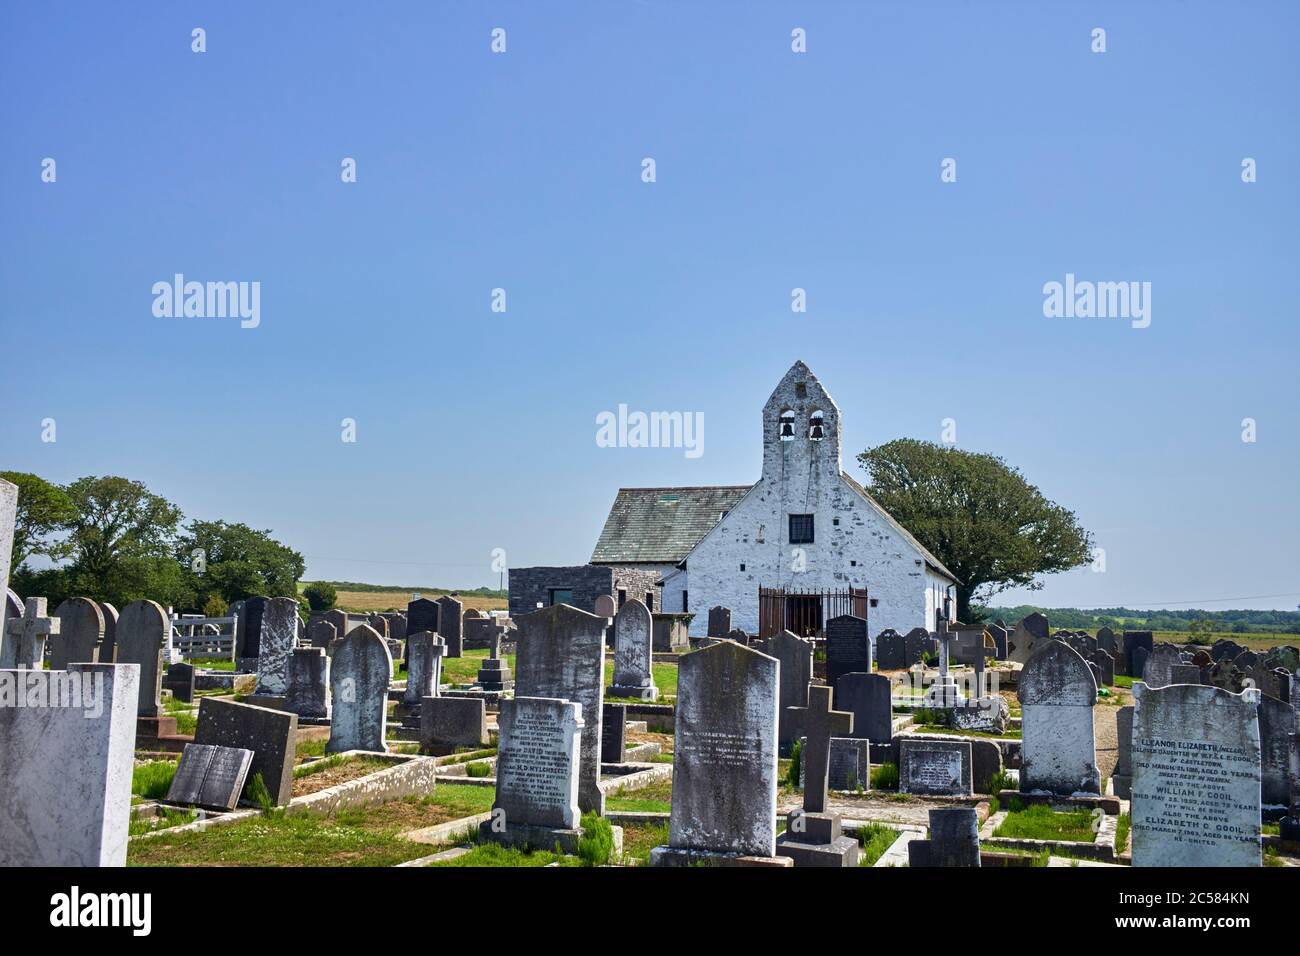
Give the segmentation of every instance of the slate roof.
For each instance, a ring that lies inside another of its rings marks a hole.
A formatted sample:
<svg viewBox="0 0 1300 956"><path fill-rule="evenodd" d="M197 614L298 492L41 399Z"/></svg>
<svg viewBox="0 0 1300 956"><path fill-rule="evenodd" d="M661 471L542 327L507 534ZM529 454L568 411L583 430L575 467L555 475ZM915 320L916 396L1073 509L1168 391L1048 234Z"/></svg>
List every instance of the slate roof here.
<svg viewBox="0 0 1300 956"><path fill-rule="evenodd" d="M619 564L645 562L674 563L681 561L718 522L723 512L731 510L753 485L729 486L642 488L624 488L619 490L590 561L601 564Z"/></svg>

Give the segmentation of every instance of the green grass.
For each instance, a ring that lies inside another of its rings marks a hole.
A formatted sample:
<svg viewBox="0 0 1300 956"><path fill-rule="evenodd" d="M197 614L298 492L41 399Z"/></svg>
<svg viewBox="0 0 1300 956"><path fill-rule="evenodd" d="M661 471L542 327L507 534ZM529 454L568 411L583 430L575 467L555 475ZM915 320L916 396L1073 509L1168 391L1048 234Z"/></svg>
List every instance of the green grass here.
<svg viewBox="0 0 1300 956"><path fill-rule="evenodd" d="M578 842L577 855L585 866L593 867L605 865L611 861L614 849L613 830L608 820L592 810L582 815L581 822L583 833Z"/></svg>
<svg viewBox="0 0 1300 956"><path fill-rule="evenodd" d="M629 791L623 791L610 795L606 802L607 809L635 812L671 812L672 779L666 779L653 782L647 786Z"/></svg>
<svg viewBox="0 0 1300 956"><path fill-rule="evenodd" d="M1115 847L1116 853L1122 853L1127 847L1131 826L1131 819L1130 814L1126 813L1120 815L1117 824L1115 843Z"/></svg>
<svg viewBox="0 0 1300 956"><path fill-rule="evenodd" d="M466 766L466 776L473 778L485 778L491 776L493 772L493 767L487 763L471 763Z"/></svg>
<svg viewBox="0 0 1300 956"><path fill-rule="evenodd" d="M155 761L134 767L132 777L132 793L147 799L160 800L165 798L177 769L177 761Z"/></svg>
<svg viewBox="0 0 1300 956"><path fill-rule="evenodd" d="M994 837L1077 842L1094 842L1095 836L1092 827L1091 813L1085 809L1066 811L1055 811L1045 804L1036 804L1024 807L1015 799L1006 818L993 833Z"/></svg>
<svg viewBox="0 0 1300 956"><path fill-rule="evenodd" d="M858 865L868 867L873 866L895 841L899 832L881 824L872 823L859 828L858 839L862 848Z"/></svg>
<svg viewBox="0 0 1300 956"><path fill-rule="evenodd" d="M442 658L442 682L454 684L471 684L476 681L479 668L488 655L488 649L466 649L461 658ZM515 667L515 654L508 654L506 658L509 667L513 671Z"/></svg>
<svg viewBox="0 0 1300 956"><path fill-rule="evenodd" d="M643 865L648 863L650 851L655 847L669 844L669 823L665 821L661 823L629 824L620 824L623 828L624 854L625 859L630 861L634 860Z"/></svg>
<svg viewBox="0 0 1300 956"><path fill-rule="evenodd" d="M670 698L675 698L677 694L677 683L678 665L669 663L652 663L652 673L655 685L659 690L660 700L653 703L661 703L665 697ZM604 666L604 678L606 687L612 685L614 661L607 657ZM617 701L621 698L610 697L606 700ZM636 699L635 703L642 703Z"/></svg>
<svg viewBox="0 0 1300 956"><path fill-rule="evenodd" d="M899 782L899 773L897 765L891 762L886 762L873 767L870 774L870 784L872 789L885 790L897 790Z"/></svg>
<svg viewBox="0 0 1300 956"><path fill-rule="evenodd" d="M1114 677L1114 686L1120 688L1131 689L1135 678L1128 676L1117 674Z"/></svg>
<svg viewBox="0 0 1300 956"><path fill-rule="evenodd" d="M129 824L129 836L135 836L148 832L180 826L191 822L198 816L194 810L181 810L169 808L163 808L160 814L150 817L132 817Z"/></svg>
<svg viewBox="0 0 1300 956"><path fill-rule="evenodd" d="M347 759L343 754L332 754L322 759L306 764L301 764L295 767L293 774L295 779L309 777L345 763L350 765L370 768L369 772L390 768L394 763L370 756L359 756Z"/></svg>
<svg viewBox="0 0 1300 956"><path fill-rule="evenodd" d="M313 739L298 743L296 748L295 755L299 760L309 757L320 757L325 755L328 738L324 737Z"/></svg>
<svg viewBox="0 0 1300 956"><path fill-rule="evenodd" d="M311 812L288 815L279 812L212 827L205 831L169 834L142 841L133 841L128 851L128 865L345 866L389 866L430 854L430 846L397 838L400 831L452 820L489 810L495 796L493 788L439 783L432 794L361 808L347 808L331 815Z"/></svg>
<svg viewBox="0 0 1300 956"><path fill-rule="evenodd" d="M208 670L231 671L235 671L235 661L225 658L196 658L186 662L194 666Z"/></svg>
<svg viewBox="0 0 1300 956"><path fill-rule="evenodd" d="M542 867L558 861L563 866L576 866L580 864L577 858L558 855L551 851L508 848L496 843L479 844L469 852L448 860L430 863L428 867L466 867L470 868L489 867Z"/></svg>
<svg viewBox="0 0 1300 956"><path fill-rule="evenodd" d="M197 725L197 712L182 712L171 715L176 718L176 726L177 734L182 735L192 736L196 733Z"/></svg>

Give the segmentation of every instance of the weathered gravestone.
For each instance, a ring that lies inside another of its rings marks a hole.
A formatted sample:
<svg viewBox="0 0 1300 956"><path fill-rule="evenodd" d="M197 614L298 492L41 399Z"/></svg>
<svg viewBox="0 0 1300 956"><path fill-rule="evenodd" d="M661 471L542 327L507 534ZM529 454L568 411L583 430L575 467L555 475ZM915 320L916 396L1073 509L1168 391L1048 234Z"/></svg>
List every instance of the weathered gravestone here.
<svg viewBox="0 0 1300 956"><path fill-rule="evenodd" d="M832 710L832 687L818 685L808 688L808 706L794 709L801 712L799 722L805 732L801 763L805 779L803 809L788 814L786 832L777 840L776 853L795 860L796 866L852 867L857 865L859 848L858 840L842 835L841 814L827 812L827 796L832 736L845 736L852 731L853 717L851 713Z"/></svg>
<svg viewBox="0 0 1300 956"><path fill-rule="evenodd" d="M1097 648L1106 652L1114 658L1118 655L1119 647L1119 643L1115 634L1111 628L1107 626L1102 626L1097 632L1096 636Z"/></svg>
<svg viewBox="0 0 1300 956"><path fill-rule="evenodd" d="M410 634L408 641L408 668L407 685L402 697L403 705L410 708L419 707L425 697L439 697L442 662L447 647L440 636L427 630Z"/></svg>
<svg viewBox="0 0 1300 956"><path fill-rule="evenodd" d="M509 844L551 848L557 846L565 852L575 852L583 833L579 800L583 722L581 703L559 699L516 696L502 702L500 716L500 740L496 774L496 792L491 819L480 824L480 837ZM614 827L616 853L621 850L621 828Z"/></svg>
<svg viewBox="0 0 1300 956"><path fill-rule="evenodd" d="M604 813L604 796L599 788L601 727L604 696L604 619L562 603L529 613L518 618L519 637L516 653L516 697L553 698L581 703L582 741L579 775L579 805L583 812Z"/></svg>
<svg viewBox="0 0 1300 956"><path fill-rule="evenodd" d="M1157 690L1136 682L1133 687L1135 702L1132 755L1132 865L1137 866L1260 866L1261 774L1257 691L1249 689L1239 695L1205 685L1171 685Z"/></svg>
<svg viewBox="0 0 1300 956"><path fill-rule="evenodd" d="M288 681L288 659L294 648L299 620L297 603L293 598L279 597L266 600L262 611L257 668L256 694L263 695L280 696L286 693Z"/></svg>
<svg viewBox="0 0 1300 956"><path fill-rule="evenodd" d="M192 665L182 662L178 662L170 665L164 675L162 683L163 688L171 692L173 699L186 703L192 703L195 690L195 669Z"/></svg>
<svg viewBox="0 0 1300 956"><path fill-rule="evenodd" d="M386 641L367 625L359 625L336 645L332 660L330 677L332 702L331 733L325 750L329 753L357 750L386 753L387 692L393 669L392 660Z"/></svg>
<svg viewBox="0 0 1300 956"><path fill-rule="evenodd" d="M407 607L407 631L408 635L423 631L439 633L439 622L440 604L435 600L421 597L411 600ZM409 660L409 643L408 641L407 655ZM344 630L340 629L339 633L344 634Z"/></svg>
<svg viewBox="0 0 1300 956"><path fill-rule="evenodd" d="M906 644L904 636L893 629L886 629L877 636L875 644L875 659L880 670L895 670L907 668L910 664L906 657Z"/></svg>
<svg viewBox="0 0 1300 956"><path fill-rule="evenodd" d="M1022 664L1027 663L1042 643L1050 640L1050 626L1047 618L1038 612L1034 612L1024 618L1017 624L1009 641L1007 659Z"/></svg>
<svg viewBox="0 0 1300 956"><path fill-rule="evenodd" d="M8 588L11 566L13 537L16 530L18 489L13 483L0 479L0 592L6 593L6 602L0 606L0 661L4 660L4 645L6 638L6 620L13 615L13 609L9 606L8 595L14 594Z"/></svg>
<svg viewBox="0 0 1300 956"><path fill-rule="evenodd" d="M973 792L972 750L970 741L942 741L929 738L899 737L898 741L899 753L899 793L957 796L970 796Z"/></svg>
<svg viewBox="0 0 1300 956"><path fill-rule="evenodd" d="M916 664L920 663L926 654L936 653L938 649L937 642L932 634L924 628L918 627L908 632L904 637L905 655L909 668Z"/></svg>
<svg viewBox="0 0 1300 956"><path fill-rule="evenodd" d="M183 750L166 797L166 803L223 811L235 810L242 793L254 755L249 749L204 744L188 743Z"/></svg>
<svg viewBox="0 0 1300 956"><path fill-rule="evenodd" d="M56 617L50 617L47 612L47 599L41 598L27 598L21 617L6 618L4 643L0 645L0 668L11 669L25 668L42 669L46 639L59 636L61 621Z"/></svg>
<svg viewBox="0 0 1300 956"><path fill-rule="evenodd" d="M913 840L908 844L909 867L981 867L977 809L968 807L952 807L948 808L933 808L928 811L930 836L925 840Z"/></svg>
<svg viewBox="0 0 1300 956"><path fill-rule="evenodd" d="M825 626L826 683L833 687L843 674L854 672L870 673L872 669L872 652L866 619L849 615L841 615L828 621Z"/></svg>
<svg viewBox="0 0 1300 956"><path fill-rule="evenodd" d="M194 742L251 750L254 756L249 769L249 779L260 775L274 805L286 806L292 798L293 772L296 750L297 716L291 713L210 697L201 698Z"/></svg>
<svg viewBox="0 0 1300 956"><path fill-rule="evenodd" d="M727 640L684 656L679 664L672 798L668 845L652 849L649 862L655 866L683 866L696 862L792 865L775 857L778 744L779 663L775 658Z"/></svg>
<svg viewBox="0 0 1300 956"><path fill-rule="evenodd" d="M294 648L289 660L285 707L303 719L322 720L330 718L330 659L323 647Z"/></svg>
<svg viewBox="0 0 1300 956"><path fill-rule="evenodd" d="M828 780L829 790L851 791L869 787L871 759L869 740L851 737L832 737L830 742ZM799 783L801 790L806 784L806 767L801 760ZM801 748L806 745L806 738L800 737Z"/></svg>
<svg viewBox="0 0 1300 956"><path fill-rule="evenodd" d="M60 622L59 633L49 641L50 670L65 670L70 663L93 663L97 661L98 648L104 637L105 626L103 613L98 604L89 598L75 597L64 600L54 612Z"/></svg>
<svg viewBox="0 0 1300 956"><path fill-rule="evenodd" d="M256 658L260 655L262 621L269 598L259 596L245 600L239 613L236 635L236 656L239 668L243 670L256 670Z"/></svg>
<svg viewBox="0 0 1300 956"><path fill-rule="evenodd" d="M1022 764L1020 772L1020 790L1027 793L1044 792L1068 796L1077 793L1100 794L1100 775L1096 762L1093 715L1097 694L1096 683L1087 663L1072 647L1062 641L1051 641L1034 655L1021 672L1017 693L1022 709Z"/></svg>
<svg viewBox="0 0 1300 956"><path fill-rule="evenodd" d="M116 654L118 663L133 663L139 665L139 697L137 715L147 722L140 729L146 734L157 735L159 729L169 730L157 723L160 712L160 703L163 649L170 624L167 614L160 605L153 601L141 600L130 604L122 611L117 628L117 645ZM169 729L174 732L174 720Z"/></svg>
<svg viewBox="0 0 1300 956"><path fill-rule="evenodd" d="M1099 647L1090 657L1090 662L1095 665L1100 676L1100 684L1104 686L1114 686L1115 662L1111 654Z"/></svg>
<svg viewBox="0 0 1300 956"><path fill-rule="evenodd" d="M125 866L129 829L139 667L132 665L72 663L66 671L28 670L0 670L0 742L0 777L5 792L0 802L0 866ZM12 705L20 693L25 706Z"/></svg>
<svg viewBox="0 0 1300 956"><path fill-rule="evenodd" d="M1281 701L1261 694L1258 707L1258 722L1261 757L1261 797L1263 806L1274 809L1288 807L1290 794L1290 736L1297 732L1297 716L1289 701Z"/></svg>
<svg viewBox="0 0 1300 956"><path fill-rule="evenodd" d="M105 631L98 655L98 662L103 663L114 663L116 658L116 629L119 616L119 611L109 602L96 602L104 616Z"/></svg>
<svg viewBox="0 0 1300 956"><path fill-rule="evenodd" d="M852 737L867 739L876 745L889 745L893 738L893 721L890 679L881 674L849 673L840 677L835 687L834 701L836 709L849 712L853 715Z"/></svg>
<svg viewBox="0 0 1300 956"><path fill-rule="evenodd" d="M994 643L994 656L995 660L1006 660L1008 652L1008 644L1010 636L1009 630L1000 624L989 624L987 629Z"/></svg>
<svg viewBox="0 0 1300 956"><path fill-rule="evenodd" d="M463 603L448 594L437 601L440 607L438 619L438 632L445 642L447 658L458 658L463 656L463 638L462 623Z"/></svg>
<svg viewBox="0 0 1300 956"><path fill-rule="evenodd" d="M1132 704L1119 708L1116 713L1117 729L1117 760L1112 776L1114 795L1125 800L1131 799L1132 770L1131 765L1133 719L1134 709Z"/></svg>
<svg viewBox="0 0 1300 956"><path fill-rule="evenodd" d="M812 643L801 639L787 629L771 637L766 651L780 662L780 684L778 730L778 742L782 754L789 754L795 741L804 731L799 726L799 716L790 709L807 707L809 687L812 678L814 649Z"/></svg>
<svg viewBox="0 0 1300 956"><path fill-rule="evenodd" d="M1172 675L1174 667L1181 665L1182 661L1181 653L1174 645L1162 643L1155 646L1148 655L1141 675L1142 681L1153 689L1173 684Z"/></svg>
<svg viewBox="0 0 1300 956"><path fill-rule="evenodd" d="M311 647L328 651L338 636L337 628L327 620L322 619L311 623L307 633L307 640Z"/></svg>
<svg viewBox="0 0 1300 956"><path fill-rule="evenodd" d="M749 635L742 629L734 629L727 634L726 639L733 641L743 646L748 646L750 642Z"/></svg>
<svg viewBox="0 0 1300 956"><path fill-rule="evenodd" d="M1280 821L1280 839L1289 843L1300 843L1300 733L1291 734L1289 755L1290 765L1290 808L1288 814Z"/></svg>
<svg viewBox="0 0 1300 956"><path fill-rule="evenodd" d="M716 606L709 610L708 619L707 636L717 638L725 638L731 630L731 612L729 608Z"/></svg>
<svg viewBox="0 0 1300 956"><path fill-rule="evenodd" d="M657 700L658 691L654 683L652 669L652 644L653 640L651 615L647 607L640 600L630 599L619 609L614 620L614 659L613 682L608 691L609 696L635 698L648 701Z"/></svg>
<svg viewBox="0 0 1300 956"><path fill-rule="evenodd" d="M1123 652L1125 656L1127 667L1126 673L1136 680L1141 680L1146 661L1149 657L1154 647L1154 637L1151 631L1127 631L1123 632ZM1141 657L1140 662L1137 655L1141 650Z"/></svg>
<svg viewBox="0 0 1300 956"><path fill-rule="evenodd" d="M396 640L403 641L407 640L409 632L406 615L400 613L395 613L389 616L389 637Z"/></svg>
<svg viewBox="0 0 1300 956"><path fill-rule="evenodd" d="M366 623L374 629L380 636L386 640L390 639L388 620L383 614L372 614L368 616Z"/></svg>
<svg viewBox="0 0 1300 956"><path fill-rule="evenodd" d="M333 640L338 640L345 636L350 632L349 617L346 612L336 609L332 609L324 614L323 620L333 628L334 634ZM328 651L330 645L326 645Z"/></svg>
<svg viewBox="0 0 1300 956"><path fill-rule="evenodd" d="M603 707L602 723L601 756L602 763L620 764L624 762L626 747L626 705L605 703Z"/></svg>
<svg viewBox="0 0 1300 956"><path fill-rule="evenodd" d="M482 697L460 697L426 696L421 702L419 731L421 753L435 755L453 754L460 747L482 748L490 742L487 725L486 704Z"/></svg>

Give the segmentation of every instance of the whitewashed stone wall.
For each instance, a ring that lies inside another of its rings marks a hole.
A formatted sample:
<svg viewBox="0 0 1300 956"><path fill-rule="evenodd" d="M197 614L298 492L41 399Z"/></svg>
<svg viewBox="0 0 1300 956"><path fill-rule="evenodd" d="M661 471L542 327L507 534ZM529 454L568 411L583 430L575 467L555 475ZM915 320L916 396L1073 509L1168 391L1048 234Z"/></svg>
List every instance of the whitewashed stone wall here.
<svg viewBox="0 0 1300 956"><path fill-rule="evenodd" d="M947 580L928 571L921 553L842 476L839 409L807 367L797 362L767 401L763 411L764 470L760 481L697 546L688 559L687 574L674 577L673 590L688 589L693 618L690 634L707 634L707 609L718 604L732 609L732 624L751 633L758 631L758 586L811 590L866 586L878 605L869 611L869 630L872 636L889 627L904 633L917 626L935 628L935 606L941 608ZM815 543L790 545L788 514L815 514ZM794 413L794 439L780 441L780 414L788 409ZM814 442L808 435L811 413L820 410L826 437Z"/></svg>

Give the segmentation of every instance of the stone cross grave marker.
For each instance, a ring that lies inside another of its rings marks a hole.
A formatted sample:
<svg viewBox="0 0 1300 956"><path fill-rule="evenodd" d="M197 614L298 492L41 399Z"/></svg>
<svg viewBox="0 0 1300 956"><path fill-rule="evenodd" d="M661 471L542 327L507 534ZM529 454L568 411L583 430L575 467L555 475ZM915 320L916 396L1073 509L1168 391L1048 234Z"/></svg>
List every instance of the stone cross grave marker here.
<svg viewBox="0 0 1300 956"><path fill-rule="evenodd" d="M793 709L801 712L800 724L807 741L806 749L801 754L806 776L803 804L805 811L812 813L825 812L831 737L850 735L853 725L853 716L850 712L831 710L832 688L822 685L808 687L808 703L806 707Z"/></svg>
<svg viewBox="0 0 1300 956"><path fill-rule="evenodd" d="M6 621L5 641L0 647L4 657L0 661L0 668L43 669L44 650L46 639L60 634L60 619L47 615L47 599L42 597L26 599L23 617Z"/></svg>
<svg viewBox="0 0 1300 956"><path fill-rule="evenodd" d="M60 620L59 634L50 640L50 670L65 670L70 663L93 663L97 661L98 647L103 638L105 629L103 612L94 601L83 597L74 597L61 602L54 615Z"/></svg>

